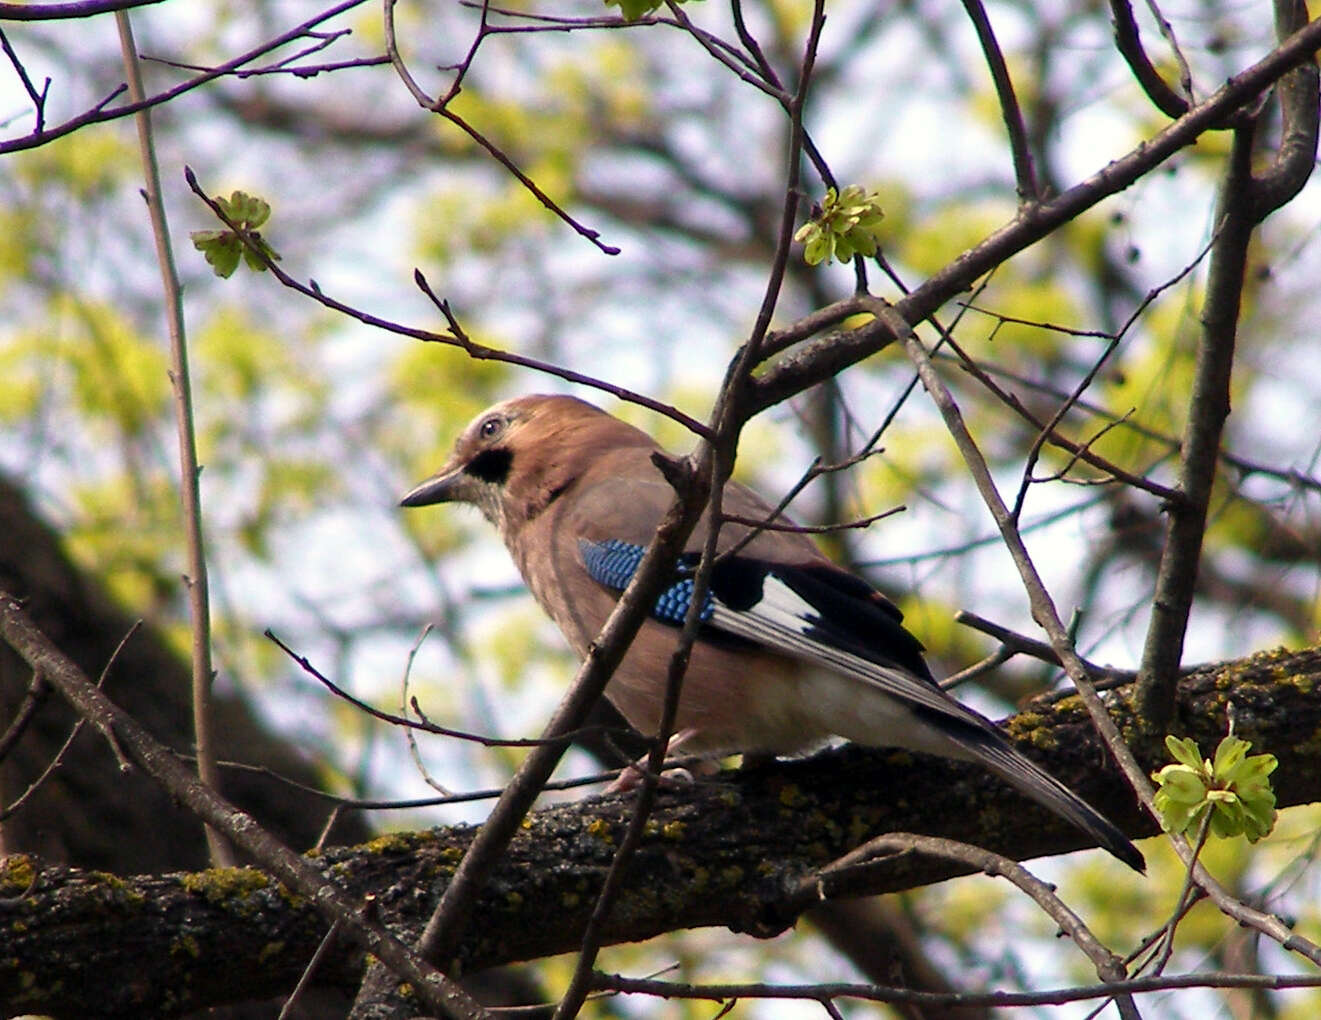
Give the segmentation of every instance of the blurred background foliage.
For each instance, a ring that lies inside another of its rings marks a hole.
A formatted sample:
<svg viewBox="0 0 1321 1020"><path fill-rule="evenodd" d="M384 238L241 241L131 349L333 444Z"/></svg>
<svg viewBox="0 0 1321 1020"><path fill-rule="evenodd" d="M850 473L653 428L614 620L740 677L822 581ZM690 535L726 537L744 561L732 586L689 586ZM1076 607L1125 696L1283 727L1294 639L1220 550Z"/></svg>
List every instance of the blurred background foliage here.
<svg viewBox="0 0 1321 1020"><path fill-rule="evenodd" d="M711 61L684 31L654 27L494 35L483 41L454 109L620 254L609 258L564 226L463 132L418 110L387 65L225 78L156 109L158 147L186 292L220 685L254 701L289 740L332 761L341 790L414 797L427 792L395 734L337 702L261 637L268 626L345 687L387 709L399 706L408 650L432 623L407 682L433 721L507 737L536 733L573 667L557 635L531 604L488 528L461 510L398 511L398 496L441 464L458 429L487 403L523 391L565 388L555 379L369 329L250 273L219 282L183 238L215 225L182 182L187 163L212 195L246 189L275 209L263 232L292 274L377 315L440 332L445 324L410 279L416 265L477 341L600 376L704 417L727 362L756 316L782 199L785 120L769 99ZM0 465L61 531L72 554L129 608L187 644L182 547L160 291L129 124L121 120L0 160ZM1168 483L1187 404L1215 191L1228 143L1215 134L1007 264L942 319L964 351L1037 417L1048 418L1119 333L1119 344L1062 430L1128 470ZM792 507L804 523L840 523L902 505L906 512L822 541L899 601L943 674L990 653L990 641L950 621L960 607L1031 633L1026 599L946 435L900 356L889 351L754 421L739 452L738 476L778 496L813 463L847 459L893 414L871 458L813 481ZM1187 662L1315 641L1321 617L1317 463L1321 442L1318 187L1314 184L1260 230L1244 304L1226 466L1216 494ZM956 3L831 4L806 122L837 177L884 196L883 253L909 287L1013 217L1016 190L996 98L969 24ZM1036 465L1022 524L1058 604L1077 613L1080 650L1090 658L1132 668L1139 656L1159 547L1160 505L1049 448ZM1008 1L988 6L1018 87L1041 180L1058 192L1162 127L1112 47L1107 10L1096 2L1044 5ZM965 985L1028 986L1085 978L1038 915L983 879L901 896L900 916L937 964ZM133 14L150 90L162 89L315 13L317 4L244 0L226 4L162 4ZM851 964L799 935L754 945L722 932L697 932L604 953L602 967L638 973L677 959L682 978L815 980L853 976ZM53 119L91 106L122 80L112 21L5 28L35 78L50 74ZM1273 45L1268 4L1163 4L1203 94ZM1315 925L1314 811L1293 811L1264 848L1213 847L1218 870ZM1153 847L1153 876L1140 890L1095 859L1050 866L1121 948L1158 924L1181 877ZM403 4L397 17L405 58L430 92L443 91L472 39L478 14L464 4ZM1016 492L1036 429L959 369L946 374L1007 495ZM518 755L427 738L420 747L432 776L454 788L500 785ZM800 0L766 0L745 13L770 62L791 81L810 7ZM782 324L851 290L852 268L793 263L776 318ZM1181 928L1183 963L1228 967L1245 936L1209 911ZM1016 659L968 697L995 714L1058 678L1042 665ZM354 31L303 65L379 54L379 12L366 4L330 24ZM683 451L691 441L679 424L576 388ZM1234 998L1184 993L1160 1015L1243 1014ZM377 826L429 824L481 816L470 808L377 815ZM1257 1015L1312 1015L1317 999L1298 994L1253 1000ZM15 80L3 83L6 137L26 130L30 114ZM712 2L683 8L702 28L732 38L729 10ZM585 2L541 12L582 18L607 13ZM1143 24L1152 53L1168 56L1153 25ZM598 1015L633 1015L631 1005L604 1003ZM803 213L825 186L809 178ZM665 1015L708 1015L670 1003ZM745 1015L790 1015L767 1004Z"/></svg>

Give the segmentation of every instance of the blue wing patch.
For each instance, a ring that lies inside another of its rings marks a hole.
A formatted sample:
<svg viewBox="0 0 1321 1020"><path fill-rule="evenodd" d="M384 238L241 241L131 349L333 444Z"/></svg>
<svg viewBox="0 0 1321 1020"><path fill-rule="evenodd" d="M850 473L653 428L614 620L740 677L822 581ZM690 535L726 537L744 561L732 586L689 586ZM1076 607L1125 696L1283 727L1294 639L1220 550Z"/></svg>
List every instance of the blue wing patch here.
<svg viewBox="0 0 1321 1020"><path fill-rule="evenodd" d="M645 547L619 540L592 542L584 539L579 541L580 552L589 575L600 584L615 591L621 591L627 586L645 553ZM652 610L652 615L661 622L676 626L682 625L691 602L694 584L691 574L691 564L686 564L681 560L679 567L679 579L661 592ZM709 620L714 609L713 600L709 594L700 612L700 619L704 622Z"/></svg>

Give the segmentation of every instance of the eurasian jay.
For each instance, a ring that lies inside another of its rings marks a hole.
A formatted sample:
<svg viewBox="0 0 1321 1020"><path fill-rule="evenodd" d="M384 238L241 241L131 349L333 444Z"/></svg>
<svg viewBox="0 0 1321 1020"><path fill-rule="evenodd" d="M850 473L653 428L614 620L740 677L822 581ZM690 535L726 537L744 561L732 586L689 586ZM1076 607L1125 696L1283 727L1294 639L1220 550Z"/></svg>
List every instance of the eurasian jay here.
<svg viewBox="0 0 1321 1020"><path fill-rule="evenodd" d="M672 746L698 753L793 753L838 736L864 745L900 747L981 764L1081 829L1118 858L1141 872L1145 859L1121 831L1075 794L1010 745L990 721L944 693L926 666L919 641L903 628L901 611L870 585L827 560L806 533L762 529L732 556L718 559L683 685ZM627 584L674 495L650 456L660 448L650 436L588 403L566 396L529 395L502 402L480 414L460 435L447 465L402 498L406 508L452 501L474 505L496 527L535 598L581 657L585 655ZM709 522L703 518L691 537L673 584L664 591L607 686L605 695L644 736L658 729L671 653L691 598L693 572ZM744 519L769 520L774 508L748 488L730 481L723 492L724 514ZM750 527L729 521L719 529L719 552L747 540Z"/></svg>

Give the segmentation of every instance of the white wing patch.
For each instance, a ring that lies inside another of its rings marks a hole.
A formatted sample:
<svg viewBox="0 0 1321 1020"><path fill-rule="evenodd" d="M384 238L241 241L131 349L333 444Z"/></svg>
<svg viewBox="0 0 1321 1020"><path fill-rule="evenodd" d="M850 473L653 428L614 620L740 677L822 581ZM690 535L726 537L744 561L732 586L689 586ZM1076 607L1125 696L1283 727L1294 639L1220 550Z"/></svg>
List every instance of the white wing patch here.
<svg viewBox="0 0 1321 1020"><path fill-rule="evenodd" d="M821 612L794 592L772 570L765 578L761 599L750 610L733 610L716 598L709 623L717 628L805 661L822 666L839 675L859 681L905 704L916 704L984 730L988 725L986 720L923 679L897 666L889 667L876 663L817 638L814 633L822 627Z"/></svg>

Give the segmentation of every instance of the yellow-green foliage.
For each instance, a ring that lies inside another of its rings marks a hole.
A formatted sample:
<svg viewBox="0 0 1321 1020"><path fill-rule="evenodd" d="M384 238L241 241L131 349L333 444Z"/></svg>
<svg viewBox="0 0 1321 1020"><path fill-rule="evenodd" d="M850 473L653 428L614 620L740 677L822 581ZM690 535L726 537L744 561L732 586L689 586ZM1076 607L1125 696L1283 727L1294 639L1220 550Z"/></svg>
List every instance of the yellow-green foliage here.
<svg viewBox="0 0 1321 1020"><path fill-rule="evenodd" d="M959 881L945 883L922 891L913 901L922 919L932 930L960 943L965 943L977 934L990 928L1012 894L1011 887L1006 883L984 876L970 876Z"/></svg>
<svg viewBox="0 0 1321 1020"><path fill-rule="evenodd" d="M488 91L480 80L468 79L462 92L450 102L450 109L514 159L521 170L561 207L571 202L582 156L596 143L598 130L608 125L609 132L646 130L652 99L637 52L630 42L614 38L574 49L571 56L549 62L539 76L516 95L504 88ZM501 170L446 185L429 199L418 220L425 225L418 238L419 257L425 262L447 263L498 250L507 243L525 243L558 221L522 183ZM481 156L484 151L465 133L445 121L436 122L442 145L455 156Z"/></svg>
<svg viewBox="0 0 1321 1020"><path fill-rule="evenodd" d="M74 136L67 136L32 150L6 158L10 170L14 172L21 183L36 189L62 188L75 201L87 201L107 194L120 185L126 174L137 172L137 158L128 136L110 126L91 126L81 130Z"/></svg>
<svg viewBox="0 0 1321 1020"><path fill-rule="evenodd" d="M1058 355L1063 347L1071 347L1079 360L1089 361L1103 349L1104 340L1075 338L1049 326L1072 327L1084 319L1084 314L1057 276L1024 276L1011 266L1004 268L989 288L975 299L976 306L990 313L990 317L971 315L958 337L970 354L978 359L983 354L994 363L1022 370L1029 370ZM1001 321L998 317L1022 321Z"/></svg>
<svg viewBox="0 0 1321 1020"><path fill-rule="evenodd" d="M1013 216L1013 207L1002 201L951 204L919 220L915 220L904 234L897 238L896 260L912 269L919 277L933 274L960 253L978 243Z"/></svg>
<svg viewBox="0 0 1321 1020"><path fill-rule="evenodd" d="M529 682L529 672L536 665L544 663L548 649L543 637L546 624L545 616L530 600L520 599L516 605L511 605L483 628L483 634L475 644L475 650L483 659L494 663L501 685L514 690ZM562 651L563 646L559 645L556 650Z"/></svg>
<svg viewBox="0 0 1321 1020"><path fill-rule="evenodd" d="M35 237L41 218L33 208L0 209L0 294L4 293L11 281L27 276L30 272L31 260L35 252Z"/></svg>
<svg viewBox="0 0 1321 1020"><path fill-rule="evenodd" d="M21 364L28 359L32 361L20 373L35 373L53 388L66 389L77 411L85 417L84 426L99 427L103 439L140 436L156 423L168 407L170 390L165 352L158 339L142 335L115 307L65 296L52 300L44 329L22 334L15 341L14 360ZM50 361L53 354L60 367L52 369Z"/></svg>
<svg viewBox="0 0 1321 1020"><path fill-rule="evenodd" d="M890 425L881 442L884 452L869 458L850 468L846 491L852 496L846 510L850 517L868 516L899 506L912 504L916 493L941 482L948 472L957 452L946 431L917 420L906 420L901 417Z"/></svg>
<svg viewBox="0 0 1321 1020"><path fill-rule="evenodd" d="M47 388L49 373L42 365L40 357L43 351L42 338L35 333L28 332L0 341L0 378L4 378L4 385L0 387L0 425L12 426L20 424L32 417L39 408L43 394ZM3 216L0 214L0 246L3 246Z"/></svg>
<svg viewBox="0 0 1321 1020"><path fill-rule="evenodd" d="M438 470L449 457L455 438L474 416L499 398L509 373L505 363L472 359L457 349L437 344L410 343L402 348L389 372L387 397L399 427L379 431L377 445L401 466L401 474L410 481L419 481ZM473 519L467 514L412 513L400 515L401 524L429 558L437 558L457 548ZM500 343L478 335L473 338L479 342Z"/></svg>
<svg viewBox="0 0 1321 1020"><path fill-rule="evenodd" d="M125 471L107 479L83 483L72 488L73 502L81 511L66 533L66 543L73 557L100 578L120 601L140 611L149 611L173 598L178 589L183 545L176 481L164 472L137 475Z"/></svg>
<svg viewBox="0 0 1321 1020"><path fill-rule="evenodd" d="M402 347L389 371L388 398L408 423L408 434L401 445L415 460L412 471L434 471L446 459L459 432L479 412L499 398L509 373L508 366L498 361L472 359L458 349L440 344L409 343ZM474 332L472 340L500 347L502 340Z"/></svg>

